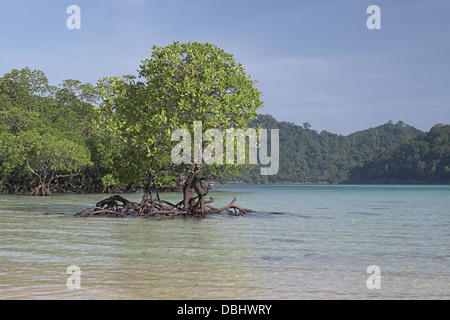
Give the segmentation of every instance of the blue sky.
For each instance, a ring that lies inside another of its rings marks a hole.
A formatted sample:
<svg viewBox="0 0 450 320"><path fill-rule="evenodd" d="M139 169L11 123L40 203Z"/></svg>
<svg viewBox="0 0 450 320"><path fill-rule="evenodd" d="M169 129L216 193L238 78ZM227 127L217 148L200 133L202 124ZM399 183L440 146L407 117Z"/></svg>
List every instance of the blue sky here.
<svg viewBox="0 0 450 320"><path fill-rule="evenodd" d="M435 123L450 123L450 0L305 0L301 1L199 0L39 0L2 1L0 3L0 74L25 67L42 70L53 84L59 84L65 79L74 79L95 84L101 77L135 74L141 60L149 57L152 45L162 46L177 41L184 42L193 41L213 43L233 55L259 83L265 106L259 112L272 114L276 119L301 124L308 121L314 130L345 134L393 121L401 120L422 130L429 130ZM67 7L74 4L81 8L81 30L70 30L66 27ZM370 30L366 27L367 7L374 4L381 8L381 30Z"/></svg>

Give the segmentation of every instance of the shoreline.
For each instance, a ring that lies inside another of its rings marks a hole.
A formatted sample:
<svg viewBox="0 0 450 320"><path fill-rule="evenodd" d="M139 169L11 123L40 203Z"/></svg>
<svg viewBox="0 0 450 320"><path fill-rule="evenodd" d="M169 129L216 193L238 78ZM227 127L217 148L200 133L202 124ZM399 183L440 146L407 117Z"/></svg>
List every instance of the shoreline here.
<svg viewBox="0 0 450 320"><path fill-rule="evenodd" d="M445 181L437 183L430 182L412 181L387 181L385 182L371 182L373 183L365 182L358 182L360 183L352 182L333 183L325 182L263 182L265 183L257 182L230 182L226 184L258 185L450 185L450 181ZM221 183L216 183L219 184Z"/></svg>
<svg viewBox="0 0 450 320"><path fill-rule="evenodd" d="M274 185L272 186L281 185L306 185L341 186L382 186L450 186L450 181L446 181L439 183L432 183L416 181L412 182L406 182L390 181L374 183L352 183L348 182L344 183L311 182L269 182L265 183L257 182L240 182L232 181L224 184L217 182L210 182L212 186L219 185L210 192L219 192L225 185ZM135 194L144 193L140 188L135 190L131 190L119 192L110 192L106 193L98 192L53 192L52 195L94 195L94 194L106 196L116 194ZM30 196L37 196L28 192L14 193L0 192L0 196L3 195ZM182 192L172 189L160 190L157 192ZM155 190L151 191L155 193ZM46 197L52 197L50 195Z"/></svg>

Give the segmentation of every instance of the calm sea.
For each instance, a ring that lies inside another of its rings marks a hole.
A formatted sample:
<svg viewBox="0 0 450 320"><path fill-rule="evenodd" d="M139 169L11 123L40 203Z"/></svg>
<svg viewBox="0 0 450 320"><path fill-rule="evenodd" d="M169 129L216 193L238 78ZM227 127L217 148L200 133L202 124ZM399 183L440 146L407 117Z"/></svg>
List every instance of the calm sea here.
<svg viewBox="0 0 450 320"><path fill-rule="evenodd" d="M103 199L106 195L57 195L50 197L0 196L0 299L450 299L450 186L377 186L299 185L231 185L211 194L217 206L225 205L235 197L240 197L236 204L257 211L244 216L212 215L205 219L175 219L171 220L138 218L75 218L72 214ZM66 273L69 266L77 266L79 270L79 289L69 289L74 275ZM166 193L163 198L174 201L181 199L178 193ZM139 201L140 194L125 195L131 200ZM380 272L368 270L368 266L376 266Z"/></svg>

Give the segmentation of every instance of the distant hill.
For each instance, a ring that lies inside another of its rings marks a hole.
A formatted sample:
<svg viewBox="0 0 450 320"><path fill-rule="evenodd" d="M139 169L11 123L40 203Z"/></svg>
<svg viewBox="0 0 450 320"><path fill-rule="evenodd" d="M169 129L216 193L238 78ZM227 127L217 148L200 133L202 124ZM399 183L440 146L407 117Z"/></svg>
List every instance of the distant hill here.
<svg viewBox="0 0 450 320"><path fill-rule="evenodd" d="M346 136L331 133L326 131L318 132L310 129L310 125L306 123L302 126L292 123L278 121L270 115L259 115L257 120L252 123L252 127L259 125L264 129L280 129L280 165L278 174L270 176L261 176L259 167L251 169L243 169L238 177L229 177L231 181L246 183L341 183L348 180L350 169L355 167L363 161L390 148L406 142L421 134L420 130L401 122L395 123L389 122L374 128L356 132Z"/></svg>
<svg viewBox="0 0 450 320"><path fill-rule="evenodd" d="M450 125L437 124L427 133L423 133L411 140L377 154L355 167L350 172L348 182L353 183L404 184L420 184L424 183L435 184L450 184Z"/></svg>

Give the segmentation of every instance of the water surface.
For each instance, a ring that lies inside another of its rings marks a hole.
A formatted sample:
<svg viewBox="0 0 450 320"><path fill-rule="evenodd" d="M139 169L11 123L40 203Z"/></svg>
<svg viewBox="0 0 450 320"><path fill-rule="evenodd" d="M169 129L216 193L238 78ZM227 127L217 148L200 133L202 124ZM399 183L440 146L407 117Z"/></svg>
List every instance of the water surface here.
<svg viewBox="0 0 450 320"><path fill-rule="evenodd" d="M450 186L343 186L311 185L230 185L212 194L217 206L225 205L235 197L240 197L236 204L257 211L244 216L212 215L205 219L87 218L76 218L72 214L103 199L106 195L57 195L50 197L0 196L0 299L446 299L450 298ZM68 290L66 268L76 264L81 270L81 289ZM380 266L381 289L367 289L367 268L370 264ZM167 192L162 198L172 201L181 200L181 194ZM131 200L139 201L140 194L125 195Z"/></svg>

